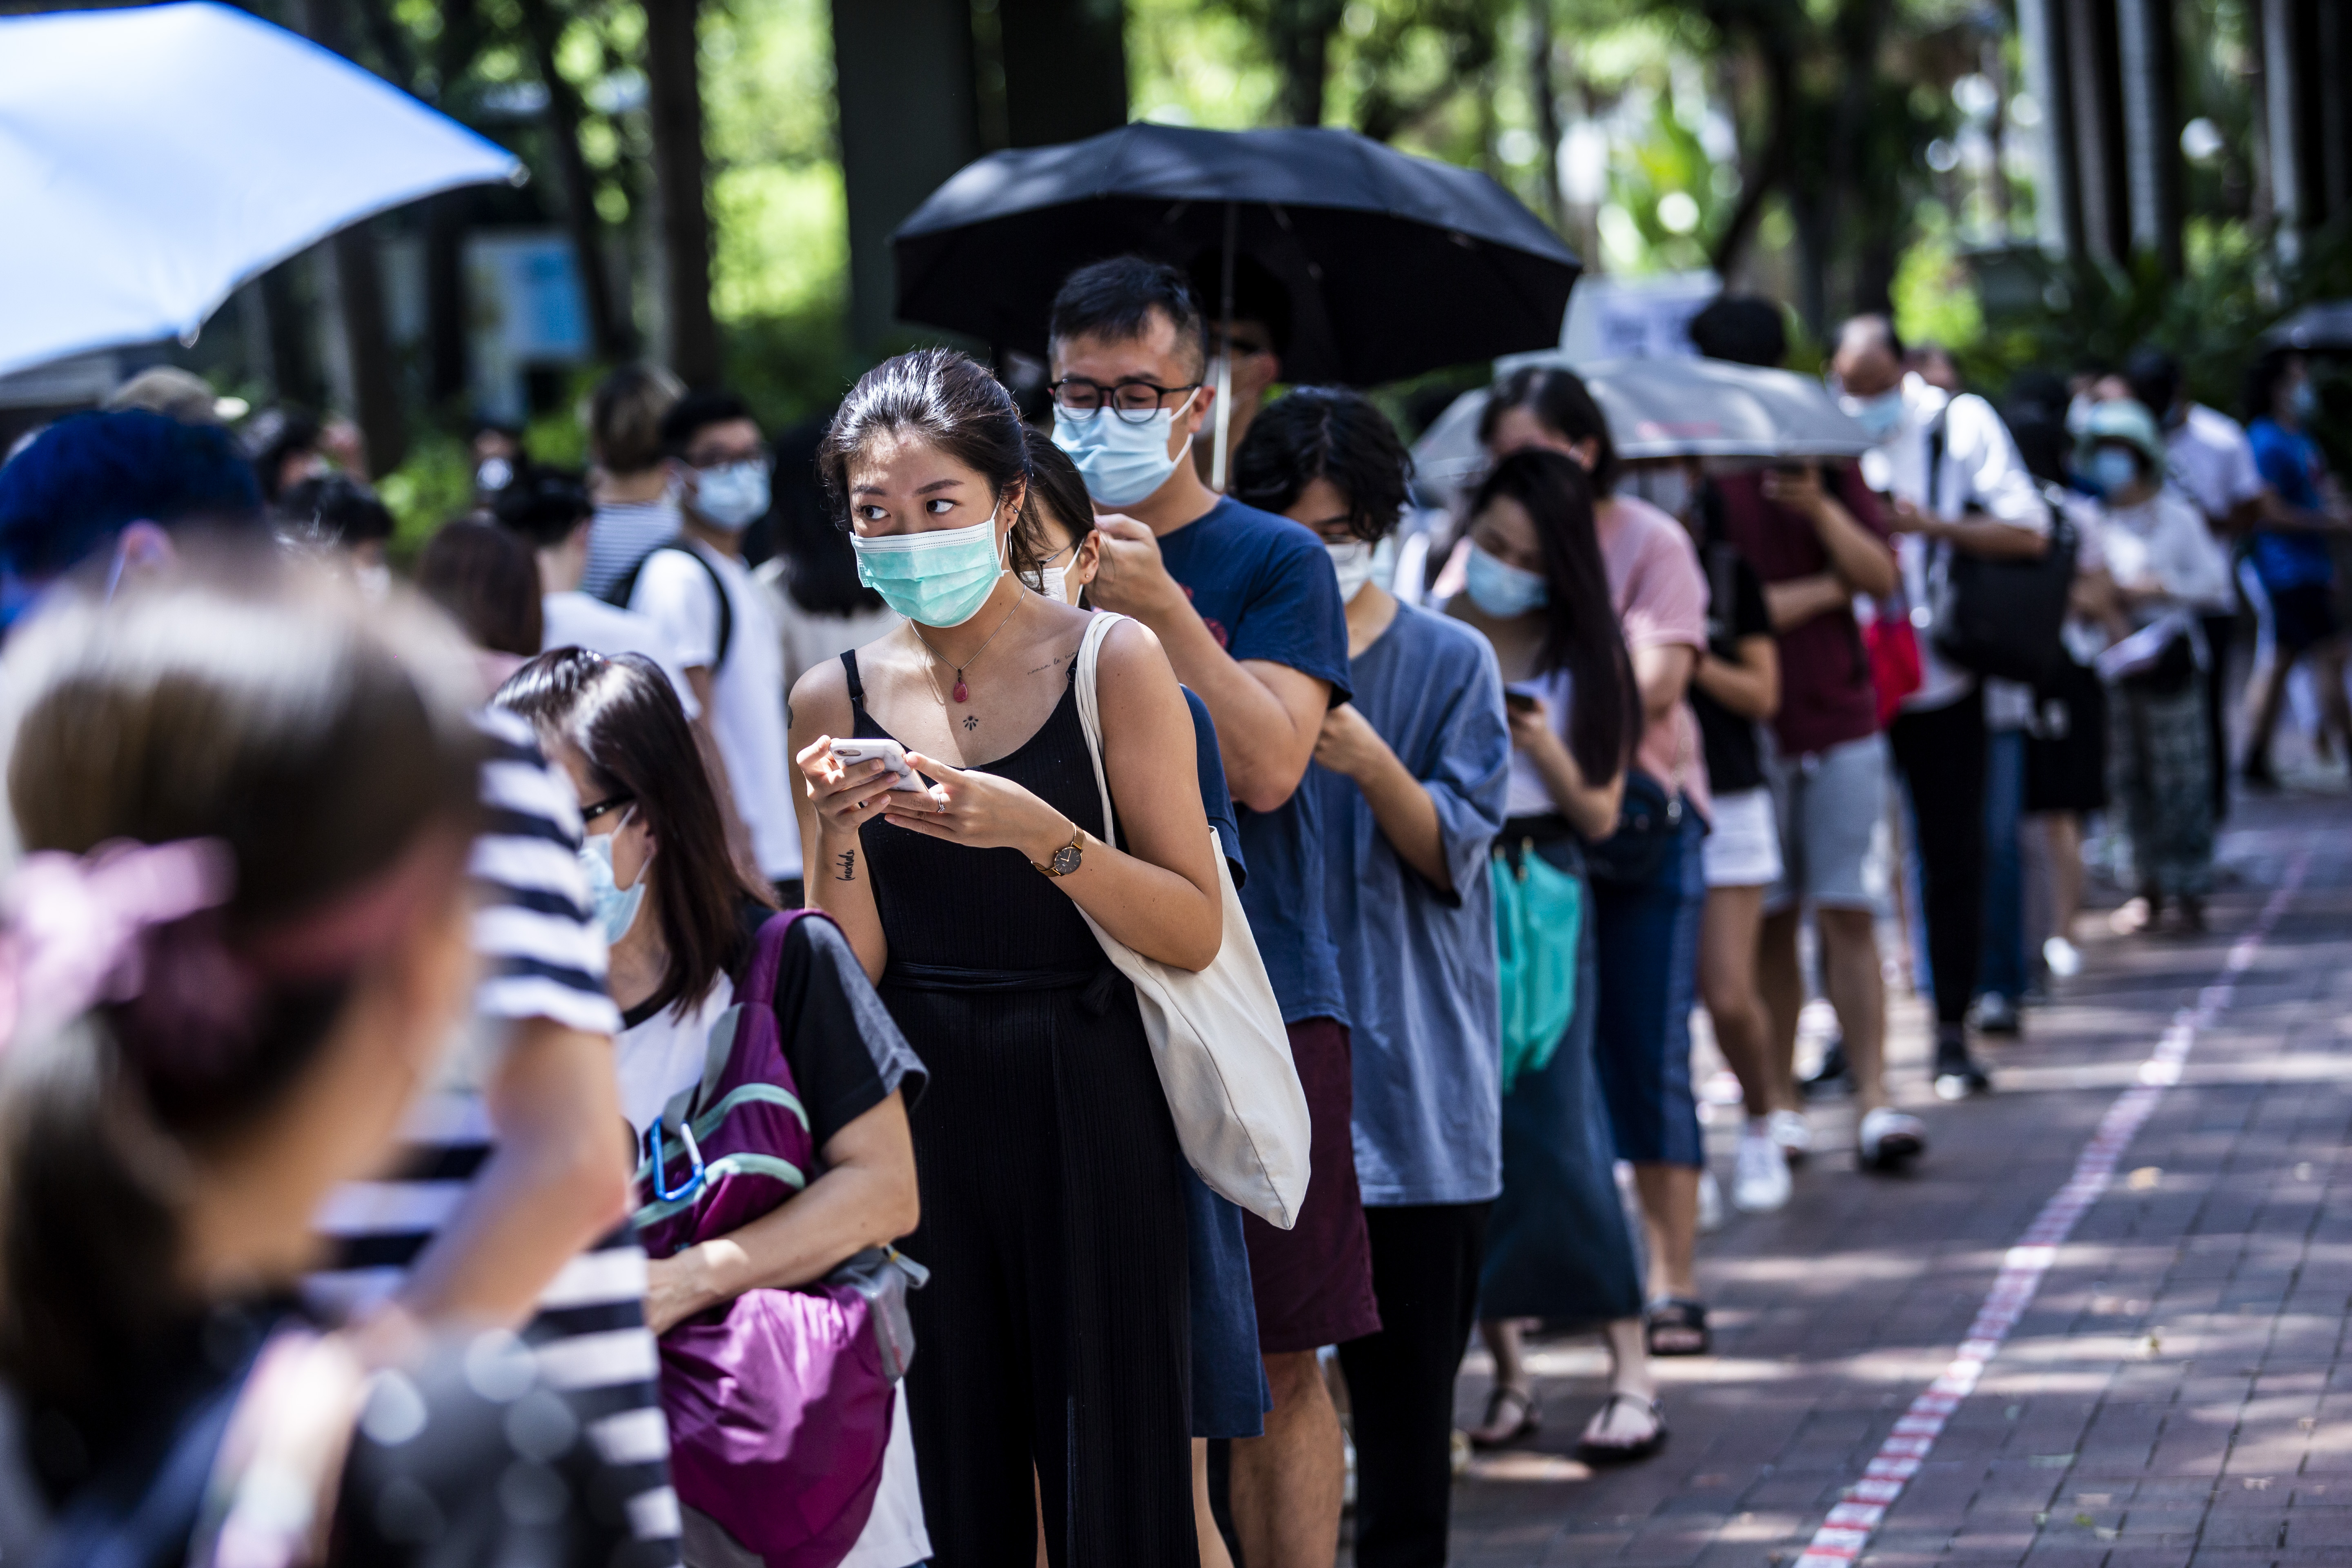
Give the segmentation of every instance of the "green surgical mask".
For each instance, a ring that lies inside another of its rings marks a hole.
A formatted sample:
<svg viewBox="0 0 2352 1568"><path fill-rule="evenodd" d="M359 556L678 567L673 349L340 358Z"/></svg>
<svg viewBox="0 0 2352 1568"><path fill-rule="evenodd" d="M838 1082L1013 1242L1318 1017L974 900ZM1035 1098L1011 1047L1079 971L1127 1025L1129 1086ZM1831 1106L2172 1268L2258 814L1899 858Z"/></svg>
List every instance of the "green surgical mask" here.
<svg viewBox="0 0 2352 1568"><path fill-rule="evenodd" d="M980 612L1003 570L992 511L989 518L965 528L866 538L851 534L861 582L875 591L891 610L924 626L943 629L961 625Z"/></svg>

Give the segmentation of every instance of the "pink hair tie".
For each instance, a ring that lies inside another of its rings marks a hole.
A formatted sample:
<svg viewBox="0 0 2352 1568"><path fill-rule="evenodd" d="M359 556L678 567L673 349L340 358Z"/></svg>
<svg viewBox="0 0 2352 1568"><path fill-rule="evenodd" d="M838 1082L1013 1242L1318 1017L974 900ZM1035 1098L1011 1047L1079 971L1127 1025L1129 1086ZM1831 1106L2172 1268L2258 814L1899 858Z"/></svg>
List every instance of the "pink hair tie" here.
<svg viewBox="0 0 2352 1568"><path fill-rule="evenodd" d="M125 840L110 841L83 857L48 850L27 855L0 891L0 1047L59 1027L102 1002L124 1002L139 995L147 982L142 939L148 931L226 903L234 889L236 862L228 847L219 839L201 838L149 846Z"/></svg>

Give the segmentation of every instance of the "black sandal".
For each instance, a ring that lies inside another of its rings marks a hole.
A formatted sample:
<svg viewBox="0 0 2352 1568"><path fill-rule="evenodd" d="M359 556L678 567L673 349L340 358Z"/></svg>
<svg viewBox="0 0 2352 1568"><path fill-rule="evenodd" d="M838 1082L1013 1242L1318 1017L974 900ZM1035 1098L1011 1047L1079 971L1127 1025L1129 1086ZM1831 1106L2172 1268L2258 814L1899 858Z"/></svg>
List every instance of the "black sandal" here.
<svg viewBox="0 0 2352 1568"><path fill-rule="evenodd" d="M1490 1450L1511 1446L1536 1435L1541 1429L1541 1406L1532 1390L1500 1384L1491 1391L1487 1404L1486 1421L1479 1429L1467 1434L1471 1446L1478 1450ZM1507 1399L1518 1401L1521 1408L1520 1417L1507 1433L1497 1436L1485 1435L1496 1426L1503 1404Z"/></svg>
<svg viewBox="0 0 2352 1568"><path fill-rule="evenodd" d="M1711 1335L1707 1324L1706 1305L1699 1300L1669 1297L1651 1305L1644 1316L1645 1347L1652 1357L1691 1356L1711 1353Z"/></svg>
<svg viewBox="0 0 2352 1568"><path fill-rule="evenodd" d="M1574 1457L1589 1465L1597 1467L1633 1463L1652 1457L1664 1447L1669 1435L1664 1418L1662 1400L1614 1391L1608 1395L1597 1418L1606 1416L1619 1401L1626 1401L1647 1411L1655 1425L1650 1436L1633 1444L1600 1443L1589 1437L1580 1437Z"/></svg>

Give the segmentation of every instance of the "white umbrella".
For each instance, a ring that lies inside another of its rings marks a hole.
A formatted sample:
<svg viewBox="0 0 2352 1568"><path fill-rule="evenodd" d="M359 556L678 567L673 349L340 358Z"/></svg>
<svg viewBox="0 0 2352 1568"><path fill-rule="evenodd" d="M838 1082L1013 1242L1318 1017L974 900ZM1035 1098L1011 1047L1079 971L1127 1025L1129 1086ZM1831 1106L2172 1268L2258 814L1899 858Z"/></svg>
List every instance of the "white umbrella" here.
<svg viewBox="0 0 2352 1568"><path fill-rule="evenodd" d="M1817 380L1792 373L1692 357L1626 359L1574 366L1557 354L1515 357L1509 364L1549 363L1577 370L1602 411L1620 458L1633 460L1687 456L1732 458L1806 459L1856 458L1872 446L1870 439ZM1459 488L1485 465L1475 433L1487 395L1484 389L1464 395L1432 424L1413 450L1418 470L1433 483Z"/></svg>
<svg viewBox="0 0 2352 1568"><path fill-rule="evenodd" d="M374 213L447 188L520 177L514 155L331 52L230 6L194 0L185 3L0 19L0 374L89 350L193 334L237 285L339 229Z"/></svg>

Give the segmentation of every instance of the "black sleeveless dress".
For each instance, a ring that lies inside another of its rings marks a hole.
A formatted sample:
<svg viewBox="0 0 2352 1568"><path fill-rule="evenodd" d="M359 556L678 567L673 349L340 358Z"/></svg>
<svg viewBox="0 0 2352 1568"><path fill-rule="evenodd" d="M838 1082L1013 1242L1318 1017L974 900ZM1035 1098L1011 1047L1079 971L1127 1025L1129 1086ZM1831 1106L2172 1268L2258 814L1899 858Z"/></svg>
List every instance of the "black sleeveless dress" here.
<svg viewBox="0 0 2352 1568"><path fill-rule="evenodd" d="M966 848L874 820L859 835L889 953L879 994L931 1076L910 1116L923 1216L905 1248L933 1271L930 1285L909 1298L919 1342L908 1390L925 1510L938 1568L1034 1568L1039 1502L1053 1568L1196 1567L1189 1445L1190 1352L1181 1157L1130 985L1112 969L1073 902L1017 850ZM1027 743L981 770L1020 784L1100 838L1101 802L1072 689ZM893 738L868 713L854 653L842 655L859 738Z"/></svg>

